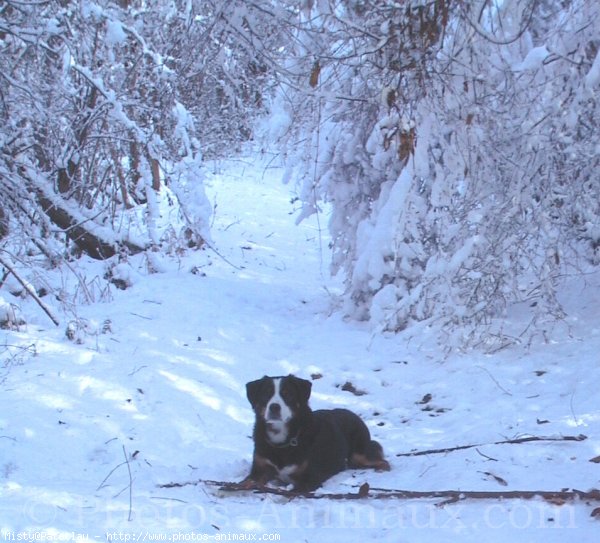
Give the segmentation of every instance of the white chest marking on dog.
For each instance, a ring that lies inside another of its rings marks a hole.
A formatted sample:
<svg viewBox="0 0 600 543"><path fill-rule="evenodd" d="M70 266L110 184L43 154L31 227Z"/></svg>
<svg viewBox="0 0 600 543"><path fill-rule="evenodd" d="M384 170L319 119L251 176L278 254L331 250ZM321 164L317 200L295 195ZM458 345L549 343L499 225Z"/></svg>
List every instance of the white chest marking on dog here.
<svg viewBox="0 0 600 543"><path fill-rule="evenodd" d="M282 482L287 484L291 484L295 482L292 477L297 471L299 467L297 464L288 465L281 468L279 468L271 462L267 460L267 463L271 465L277 472L278 475L278 479Z"/></svg>
<svg viewBox="0 0 600 543"><path fill-rule="evenodd" d="M265 419L268 425L267 434L270 441L275 444L281 444L288 440L288 424L293 416L292 412L281 396L280 392L281 382L281 378L277 378L273 380L274 386L274 391L273 395L265 407ZM277 404L280 408L278 412L272 411L271 406Z"/></svg>
<svg viewBox="0 0 600 543"><path fill-rule="evenodd" d="M298 465L294 464L292 465L286 466L279 470L278 471L278 476L280 480L287 484L294 483L292 476L295 474L298 469Z"/></svg>

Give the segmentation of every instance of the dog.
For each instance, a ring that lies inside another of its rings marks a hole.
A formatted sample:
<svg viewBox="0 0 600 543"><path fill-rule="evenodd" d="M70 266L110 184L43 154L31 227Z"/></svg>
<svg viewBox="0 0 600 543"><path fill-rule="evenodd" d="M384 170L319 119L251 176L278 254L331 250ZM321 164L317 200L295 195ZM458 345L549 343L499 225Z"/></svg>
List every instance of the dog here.
<svg viewBox="0 0 600 543"><path fill-rule="evenodd" d="M330 477L348 468L372 468L382 471L390 470L390 465L384 458L382 446L372 439L368 428L358 415L346 409L317 410L313 412L308 404L313 384L307 380L289 375L278 377L264 377L246 384L247 397L254 411L256 417L253 435L254 443L254 454L250 474L239 484L243 489L259 488L274 480L287 484L292 484L295 492L304 493L316 490Z"/></svg>

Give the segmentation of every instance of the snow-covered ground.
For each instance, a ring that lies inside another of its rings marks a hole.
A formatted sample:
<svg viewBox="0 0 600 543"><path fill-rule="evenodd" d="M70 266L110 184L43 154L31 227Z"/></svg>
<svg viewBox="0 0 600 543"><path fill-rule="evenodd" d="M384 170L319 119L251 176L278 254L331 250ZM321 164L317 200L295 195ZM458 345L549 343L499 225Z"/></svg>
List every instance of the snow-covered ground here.
<svg viewBox="0 0 600 543"><path fill-rule="evenodd" d="M361 414L384 447L392 472L346 471L327 481L322 492L354 492L365 481L373 488L420 490L587 490L600 487L600 464L589 461L600 455L600 319L598 277L592 276L573 287L567 301L571 314L552 342L529 349L504 350L491 357L478 353L442 355L432 334L423 329L394 337L375 337L366 324L347 322L330 309L339 284L327 277L328 241L314 218L294 227L292 188L280 184L281 171L239 160L209 177L209 197L217 205L212 234L218 254L209 250L162 262L163 273L145 275L146 262L137 259L120 268L134 284L126 290L101 291L102 263L76 264L79 275L86 277L96 303L73 308L71 341L65 336L66 322L56 330L33 302L19 302L29 324L19 332L2 331L3 354L0 369L0 540L83 538L120 541L232 540L236 537L288 542L357 541L597 542L600 525L590 514L600 503L553 504L540 500L468 501L439 506L441 500L290 500L277 496L221 492L201 483L165 488L166 483L195 483L200 479L238 481L250 470L253 417L245 396L245 383L266 374L294 374L313 379L312 407L345 406ZM587 440L492 445L499 441L529 436L580 436ZM396 456L406 452L475 444L479 447L439 454Z"/></svg>

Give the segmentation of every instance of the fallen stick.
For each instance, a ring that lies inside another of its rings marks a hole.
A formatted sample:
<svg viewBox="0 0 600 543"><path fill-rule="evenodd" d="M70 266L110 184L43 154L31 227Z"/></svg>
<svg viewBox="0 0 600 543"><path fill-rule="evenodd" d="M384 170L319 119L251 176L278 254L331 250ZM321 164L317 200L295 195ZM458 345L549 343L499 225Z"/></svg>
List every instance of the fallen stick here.
<svg viewBox="0 0 600 543"><path fill-rule="evenodd" d="M392 498L401 499L444 498L448 500L448 503L471 499L476 500L489 500L493 499L498 500L520 499L527 500L538 498L548 501L555 504L560 504L577 499L584 501L600 501L600 491L595 489L587 491L582 491L575 489L557 491L525 490L499 491L460 491L456 490L434 491L413 491L389 489L374 488L370 490L377 492L373 496L368 495L377 499Z"/></svg>
<svg viewBox="0 0 600 543"><path fill-rule="evenodd" d="M476 500L521 499L526 500L540 498L555 504L560 504L577 499L583 501L600 501L600 490L593 489L588 491L582 491L575 489L556 491L535 490L473 491L448 490L438 491L419 491L378 488L372 488L366 483L360 486L358 492L342 493L300 493L282 488L263 486L248 489L238 483L201 479L197 481L180 483L169 483L158 486L162 488L176 488L191 485L203 484L216 487L225 492L251 492L255 494L271 494L290 498L343 500L370 499L444 499L443 505L465 500Z"/></svg>
<svg viewBox="0 0 600 543"><path fill-rule="evenodd" d="M443 454L456 451L492 445L515 444L519 444L531 442L562 442L569 441L580 442L586 440L587 436L581 434L577 436L532 436L500 441L489 443L464 445L445 448L425 450L421 451L414 451L406 453L397 453L396 456L398 457L417 456L435 454Z"/></svg>

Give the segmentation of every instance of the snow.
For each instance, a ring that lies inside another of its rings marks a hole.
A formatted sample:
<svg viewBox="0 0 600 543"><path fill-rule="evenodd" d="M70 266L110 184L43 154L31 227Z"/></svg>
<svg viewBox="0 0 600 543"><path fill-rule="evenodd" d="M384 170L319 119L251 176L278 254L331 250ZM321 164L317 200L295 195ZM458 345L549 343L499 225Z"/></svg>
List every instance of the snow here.
<svg viewBox="0 0 600 543"><path fill-rule="evenodd" d="M600 82L600 52L598 52L595 57L594 61L591 68L585 77L585 87L590 90L596 87Z"/></svg>
<svg viewBox="0 0 600 543"><path fill-rule="evenodd" d="M289 542L409 541L414 542L597 541L598 523L589 515L598 504L578 502L559 505L540 500L466 501L439 506L441 500L290 500L275 496L225 492L201 483L168 489L159 485L209 480L238 481L250 471L252 414L245 396L245 383L262 375L294 373L313 380L312 407L345 406L359 413L384 447L392 472L346 471L325 482L322 492L354 492L365 481L373 488L421 490L586 490L600 487L600 466L589 461L600 454L600 369L597 362L600 343L598 276L589 276L566 293L569 335L556 333L547 344L524 350L504 350L493 356L475 353L442 355L429 328L416 326L397 336L374 335L368 324L348 322L329 308L341 286L325 276L328 240L314 216L294 227L293 187L280 184L281 170L250 160L217 165L206 176L208 198L216 204L212 234L216 251L192 252L161 264L164 273L148 275L142 255L114 268L131 284L126 290L110 289L89 306L77 305L70 320L78 331L76 342L65 337L66 324L55 330L31 300L17 300L29 325L18 330L3 330L3 361L0 371L0 531L6 538L93 539L101 541L225 539L235 536ZM526 436L573 436L586 434L587 440L494 445L497 441ZM441 454L395 456L400 453L472 444L479 447ZM79 274L90 279L104 274L103 262L78 263ZM340 389L347 381L366 393L360 396Z"/></svg>
<svg viewBox="0 0 600 543"><path fill-rule="evenodd" d="M119 21L113 20L107 20L107 24L106 39L107 43L111 45L116 45L121 44L126 41L127 37L122 25Z"/></svg>
<svg viewBox="0 0 600 543"><path fill-rule="evenodd" d="M544 62L550 55L548 50L545 45L542 45L531 49L520 63L513 65L512 69L516 72L521 71L536 70L542 67Z"/></svg>

